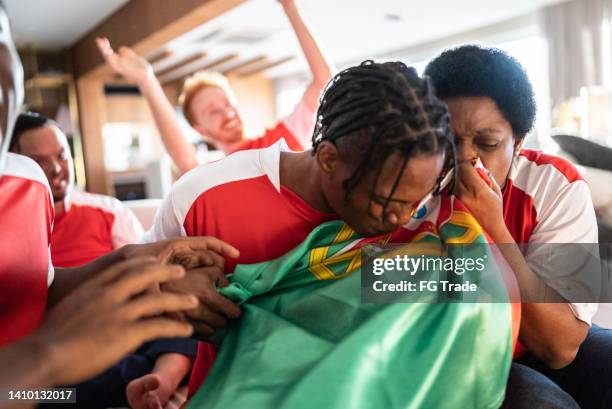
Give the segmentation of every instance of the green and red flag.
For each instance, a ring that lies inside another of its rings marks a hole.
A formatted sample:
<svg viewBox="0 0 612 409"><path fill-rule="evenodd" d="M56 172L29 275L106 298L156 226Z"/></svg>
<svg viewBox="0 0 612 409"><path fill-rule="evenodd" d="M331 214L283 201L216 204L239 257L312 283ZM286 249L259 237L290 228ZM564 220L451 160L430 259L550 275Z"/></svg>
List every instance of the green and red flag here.
<svg viewBox="0 0 612 409"><path fill-rule="evenodd" d="M222 294L242 304L243 316L228 326L213 368L187 407L200 409L224 408L323 408L328 409L389 408L497 408L502 403L518 327L519 311L516 305L508 302L488 303L363 303L361 299L361 248L367 244L388 242L393 236L371 239L361 238L341 221L332 221L317 227L302 244L278 259L251 265L238 265L230 278L230 286L219 290ZM413 229L411 243L426 243L428 248L446 249L449 244L488 243L486 236L473 218L457 200L436 198L434 206L419 217L415 224L433 223L430 227ZM440 200L447 200L450 211L441 218ZM496 257L492 253L489 258L493 270Z"/></svg>

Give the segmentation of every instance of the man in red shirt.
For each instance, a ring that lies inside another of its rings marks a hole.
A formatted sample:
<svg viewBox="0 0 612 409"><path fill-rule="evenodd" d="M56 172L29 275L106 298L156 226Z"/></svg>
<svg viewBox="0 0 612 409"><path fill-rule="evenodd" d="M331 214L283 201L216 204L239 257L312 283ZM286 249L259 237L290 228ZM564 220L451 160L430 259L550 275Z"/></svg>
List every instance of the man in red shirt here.
<svg viewBox="0 0 612 409"><path fill-rule="evenodd" d="M32 159L41 167L51 187L55 210L55 217L51 239L51 255L54 267L69 267L80 266L123 246L139 242L143 233L140 223L129 209L115 198L75 190L72 161L66 137L54 121L29 111L18 116L9 151L27 156ZM77 407L98 408L121 406L137 406L136 386L154 377L160 385L156 392L163 406L189 371L196 353L196 341L186 338L161 340L146 344L133 354L127 357L99 376L76 386Z"/></svg>
<svg viewBox="0 0 612 409"><path fill-rule="evenodd" d="M145 341L162 337L190 336L193 325L157 315L161 313L185 311L192 320L207 322L208 308L193 295L144 292L152 287L172 282L176 289L190 289L194 292L207 292L214 298L214 276L201 269L186 277L182 267L159 264L183 261L193 265L212 264L218 256L206 249L214 249L217 253L237 256L236 250L212 238L203 238L150 244L146 246L126 246L80 268L54 271L50 263L49 246L53 216L52 200L47 182L40 168L28 158L7 153L15 119L23 99L23 70L13 43L4 4L0 0L0 82L2 101L0 112L0 255L0 385L4 392L9 387L43 387L74 383L95 375Z"/></svg>
<svg viewBox="0 0 612 409"><path fill-rule="evenodd" d="M396 231L405 237L411 232L399 226L410 225L411 217L421 201L435 186L443 167L446 151L450 147L449 117L445 106L433 96L433 89L427 80L419 78L415 71L401 63L374 63L370 61L339 73L332 81L321 101L317 116L319 120L313 138L313 149L303 152L292 152L283 140L267 148L237 152L220 161L194 169L177 182L157 213L153 227L145 235L145 242L183 236L213 235L241 249L240 258L227 261L226 270L231 273L237 263L255 263L277 258L302 242L315 227L329 220L341 219L362 236L376 236ZM217 350L209 344L201 342L190 382L190 393L195 392L212 366Z"/></svg>
<svg viewBox="0 0 612 409"><path fill-rule="evenodd" d="M143 232L142 226L131 211L118 200L112 197L75 190L72 159L66 137L52 120L32 112L26 112L18 116L9 151L27 156L35 161L43 171L51 188L54 204L55 216L51 244L52 264L57 267L70 267L82 265L125 245L139 242Z"/></svg>
<svg viewBox="0 0 612 409"><path fill-rule="evenodd" d="M301 16L294 0L279 0L299 42L312 75L312 80L292 114L275 125L262 136L252 139L245 137L236 99L227 79L219 73L199 72L186 80L179 101L182 111L190 125L207 141L211 142L226 154L240 150L262 148L273 144L283 137L291 150L302 150L307 148L314 124L314 114L318 104L319 95L331 76L331 70L329 65ZM114 72L137 84L143 96L147 99L166 149L182 174L198 165L195 148L187 140L182 130L175 111L167 99L149 63L126 47L121 47L118 53L114 53L107 39L98 39L98 45L102 54Z"/></svg>

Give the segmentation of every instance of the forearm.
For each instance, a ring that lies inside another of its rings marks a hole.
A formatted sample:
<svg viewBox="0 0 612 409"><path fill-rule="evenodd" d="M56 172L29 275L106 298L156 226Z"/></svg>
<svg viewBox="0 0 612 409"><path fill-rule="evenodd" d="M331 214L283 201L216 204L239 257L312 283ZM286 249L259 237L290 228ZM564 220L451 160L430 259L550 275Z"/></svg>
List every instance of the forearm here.
<svg viewBox="0 0 612 409"><path fill-rule="evenodd" d="M67 295L83 283L96 275L110 266L126 259L125 252L127 246L115 250L84 265L70 268L56 268L54 281L49 290L48 294L47 309L51 308Z"/></svg>
<svg viewBox="0 0 612 409"><path fill-rule="evenodd" d="M197 166L197 161L195 149L185 136L181 127L174 108L167 98L158 80L154 76L139 86L142 93L146 99L152 112L157 127L163 142L164 146L181 173L185 173Z"/></svg>
<svg viewBox="0 0 612 409"><path fill-rule="evenodd" d="M322 83L326 83L331 76L331 69L321 50L301 16L295 2L288 2L284 7L285 12L296 35L313 76L313 82Z"/></svg>
<svg viewBox="0 0 612 409"><path fill-rule="evenodd" d="M309 104L316 108L320 91L330 79L332 74L332 69L302 18L297 7L293 1L289 1L283 4L285 12L296 35L309 67L312 75L312 82L307 91L306 97L309 99Z"/></svg>
<svg viewBox="0 0 612 409"><path fill-rule="evenodd" d="M558 369L566 366L572 362L581 344L585 339L589 329L587 324L575 318L568 304L564 303L524 303L522 307L522 317L519 335L519 339L527 349L552 369Z"/></svg>
<svg viewBox="0 0 612 409"><path fill-rule="evenodd" d="M5 390L8 388L42 388L54 386L53 375L56 373L52 366L54 361L51 357L51 349L34 335L0 348L0 366L2 369L0 372L0 388Z"/></svg>
<svg viewBox="0 0 612 409"><path fill-rule="evenodd" d="M519 333L519 338L526 348L551 368L560 368L569 364L574 358L580 345L588 333L588 325L577 319L566 302L558 293L548 286L532 271L504 224L503 228L491 234L495 243L500 244L499 249L513 271L520 289L522 299L530 301L545 300L550 302L527 302L522 304L521 325Z"/></svg>
<svg viewBox="0 0 612 409"><path fill-rule="evenodd" d="M518 246L505 225L504 223L497 228L487 230L493 241L514 273L516 279L520 290L521 300L533 300L544 301L544 294L551 296L551 292L546 292L547 287L543 281L532 271ZM553 301L563 301L560 297Z"/></svg>

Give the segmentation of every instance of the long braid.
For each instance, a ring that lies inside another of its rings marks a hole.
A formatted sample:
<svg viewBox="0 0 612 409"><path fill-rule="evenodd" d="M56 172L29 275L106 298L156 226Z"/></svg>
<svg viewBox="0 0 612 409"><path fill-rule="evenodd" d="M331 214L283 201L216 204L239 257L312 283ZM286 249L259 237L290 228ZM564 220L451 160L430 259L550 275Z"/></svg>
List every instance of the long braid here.
<svg viewBox="0 0 612 409"><path fill-rule="evenodd" d="M419 77L415 69L399 62L376 63L372 61L366 61L361 64L344 70L336 75L329 83L321 96L312 143L314 153L321 142L326 141L351 149L351 145L363 153L361 160L350 177L342 183L347 197L351 191L368 172L376 171L376 184L383 165L389 156L395 153L400 154L404 159L397 179L387 200L391 198L400 182L401 177L409 159L417 154L443 152L452 148L452 137L450 127L450 118L446 105L437 98L429 79Z"/></svg>

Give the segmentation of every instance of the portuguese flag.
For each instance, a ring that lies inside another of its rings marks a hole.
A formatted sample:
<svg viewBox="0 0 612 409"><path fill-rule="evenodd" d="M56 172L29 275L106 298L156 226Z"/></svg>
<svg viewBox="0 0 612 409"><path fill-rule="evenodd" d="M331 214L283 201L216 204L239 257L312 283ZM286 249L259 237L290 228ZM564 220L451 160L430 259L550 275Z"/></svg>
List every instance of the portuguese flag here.
<svg viewBox="0 0 612 409"><path fill-rule="evenodd" d="M230 278L230 286L220 290L222 294L242 304L243 316L228 326L213 367L203 384L188 404L188 408L269 408L280 409L323 408L328 409L381 408L496 408L502 403L518 326L519 312L515 305L508 303L404 303L370 304L361 302L361 246L377 241L380 245L391 238L361 239L342 221L333 221L317 227L301 245L278 259L251 265L238 265ZM487 243L487 238L472 216L454 202L447 218L436 226L412 237L411 241L432 243L443 249L449 243ZM489 254L489 271L499 271L495 255Z"/></svg>

